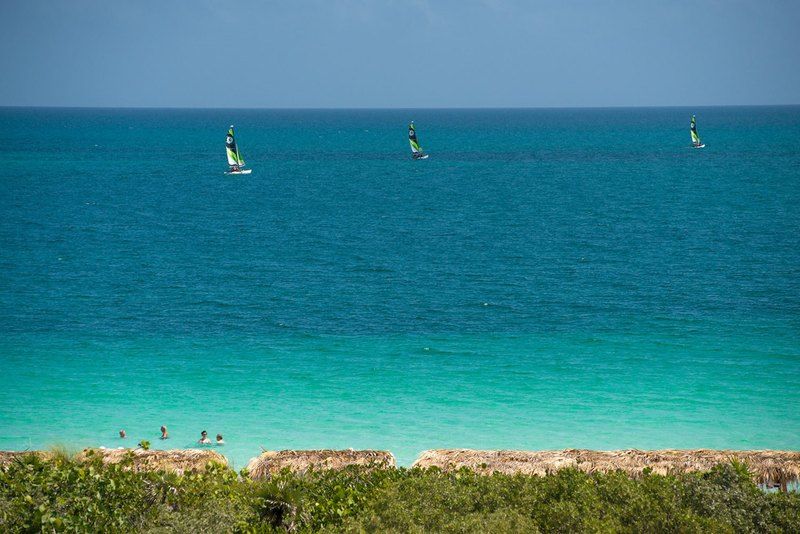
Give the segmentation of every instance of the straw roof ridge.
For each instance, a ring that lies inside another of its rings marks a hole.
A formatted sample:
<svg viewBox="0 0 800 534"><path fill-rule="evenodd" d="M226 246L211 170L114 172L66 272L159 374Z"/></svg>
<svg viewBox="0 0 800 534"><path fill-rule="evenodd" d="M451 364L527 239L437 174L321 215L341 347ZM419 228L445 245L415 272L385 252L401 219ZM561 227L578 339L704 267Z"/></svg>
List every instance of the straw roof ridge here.
<svg viewBox="0 0 800 534"><path fill-rule="evenodd" d="M139 448L133 449L121 449L87 448L77 455L76 459L80 461L88 460L91 456L100 457L104 464L117 464L132 458L131 468L135 471L150 471L161 470L181 474L188 472L204 472L210 463L215 463L227 466L228 462L227 458L218 452L210 450L196 449L148 450Z"/></svg>
<svg viewBox="0 0 800 534"><path fill-rule="evenodd" d="M272 451L266 450L257 457L251 459L246 468L251 478L256 479L267 478L286 469L296 473L302 473L312 469L322 470L333 469L342 469L348 466L356 465L377 469L395 468L396 461L392 453L387 451L345 449L341 450L329 449L317 449L315 450L290 450Z"/></svg>
<svg viewBox="0 0 800 534"><path fill-rule="evenodd" d="M132 449L124 449L87 448L75 455L74 460L78 462L84 462L98 456L104 464L118 464L131 459L131 469L138 471L162 470L179 474L192 471L199 472L205 471L210 461L223 465L229 465L227 459L217 451L193 449L156 450ZM19 459L33 455L43 460L48 461L58 456L58 452L31 450L29 451L0 451L0 467L4 467Z"/></svg>
<svg viewBox="0 0 800 534"><path fill-rule="evenodd" d="M0 468L9 465L18 459L21 459L30 456L36 456L43 460L49 459L53 454L48 451L27 450L23 451L0 451Z"/></svg>
<svg viewBox="0 0 800 534"><path fill-rule="evenodd" d="M489 474L496 472L508 474L519 473L540 476L550 474L567 467L573 467L589 473L621 471L631 476L641 476L645 469L661 475L680 473L708 471L718 464L734 461L746 464L756 482L763 484L784 484L800 480L800 451L751 450L747 451L699 449L693 450L681 450L671 449L646 451L637 449L602 451L583 449L570 449L554 451L474 450L468 449L440 449L423 451L411 467L437 467L448 472L465 467L482 474Z"/></svg>

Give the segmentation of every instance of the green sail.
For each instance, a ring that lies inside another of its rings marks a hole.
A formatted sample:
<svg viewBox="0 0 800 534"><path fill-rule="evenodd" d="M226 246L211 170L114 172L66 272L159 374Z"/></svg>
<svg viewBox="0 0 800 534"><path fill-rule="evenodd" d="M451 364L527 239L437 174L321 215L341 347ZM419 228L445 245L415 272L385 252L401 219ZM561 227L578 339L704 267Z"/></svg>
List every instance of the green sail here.
<svg viewBox="0 0 800 534"><path fill-rule="evenodd" d="M413 122L409 126L408 135L409 137L409 141L412 153L415 155L421 154L423 152L418 142L414 125Z"/></svg>
<svg viewBox="0 0 800 534"><path fill-rule="evenodd" d="M233 126L231 126L226 137L226 152L228 164L232 166L243 166L244 162L239 153L237 145L234 136Z"/></svg>
<svg viewBox="0 0 800 534"><path fill-rule="evenodd" d="M694 114L691 119L690 126L690 130L692 142L696 146L701 144L699 135L697 131L696 120Z"/></svg>

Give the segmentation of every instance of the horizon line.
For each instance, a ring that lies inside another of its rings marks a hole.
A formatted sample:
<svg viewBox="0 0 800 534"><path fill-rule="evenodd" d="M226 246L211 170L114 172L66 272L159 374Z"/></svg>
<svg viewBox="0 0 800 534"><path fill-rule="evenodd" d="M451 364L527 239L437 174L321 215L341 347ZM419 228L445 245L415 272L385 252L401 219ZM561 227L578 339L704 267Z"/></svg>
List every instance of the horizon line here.
<svg viewBox="0 0 800 534"><path fill-rule="evenodd" d="M366 111L447 110L462 110L466 111L475 110L592 110L615 109L660 109L701 108L756 108L779 107L800 107L800 103L790 103L786 104L725 104L703 105L650 105L570 106L496 106L476 107L470 106L436 107L432 106L414 107L224 107L156 106L71 106L49 105L0 105L0 109L50 109L93 110L219 110L268 111Z"/></svg>

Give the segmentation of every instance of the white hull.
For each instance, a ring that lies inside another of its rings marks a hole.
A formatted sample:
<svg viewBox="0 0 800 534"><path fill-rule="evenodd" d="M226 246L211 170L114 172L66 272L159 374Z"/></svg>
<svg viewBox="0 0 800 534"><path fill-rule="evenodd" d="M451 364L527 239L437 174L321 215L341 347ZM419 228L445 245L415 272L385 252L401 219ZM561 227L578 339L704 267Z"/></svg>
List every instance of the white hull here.
<svg viewBox="0 0 800 534"><path fill-rule="evenodd" d="M417 160L426 159L430 156L427 154L425 154L421 156L413 156L412 159Z"/></svg>
<svg viewBox="0 0 800 534"><path fill-rule="evenodd" d="M231 175L244 175L252 173L252 169L242 169L244 170L234 171L229 171L224 174Z"/></svg>
<svg viewBox="0 0 800 534"><path fill-rule="evenodd" d="M693 148L698 149L705 148L706 145L705 144L701 144L699 145L693 145Z"/></svg>

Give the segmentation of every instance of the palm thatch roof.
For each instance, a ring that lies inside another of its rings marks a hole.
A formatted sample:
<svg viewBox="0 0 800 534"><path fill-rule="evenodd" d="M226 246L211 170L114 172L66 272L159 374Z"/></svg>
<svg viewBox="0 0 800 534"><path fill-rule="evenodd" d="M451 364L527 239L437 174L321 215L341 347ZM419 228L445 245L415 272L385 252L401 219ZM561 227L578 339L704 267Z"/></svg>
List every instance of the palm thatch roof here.
<svg viewBox="0 0 800 534"><path fill-rule="evenodd" d="M301 473L313 468L318 470L339 469L352 465L367 466L375 468L393 468L396 464L394 456L389 451L363 450L336 450L324 449L322 450L299 450L265 451L260 455L250 460L247 466L247 470L251 478L256 479L266 478L285 469L297 473Z"/></svg>
<svg viewBox="0 0 800 534"><path fill-rule="evenodd" d="M85 449L75 457L77 461L88 460L91 457L101 457L103 464L118 464L130 457L132 461L131 468L135 471L152 471L161 470L181 474L192 471L197 472L205 471L210 462L228 465L227 459L221 454L215 451L200 449L144 450L140 448L134 449Z"/></svg>
<svg viewBox="0 0 800 534"><path fill-rule="evenodd" d="M756 483L770 485L785 485L800 480L800 451L783 451L763 450L743 451L702 449L692 450L658 450L646 451L638 450L598 451L578 449L570 449L559 451L532 451L442 449L424 451L414 463L413 467L436 467L448 471L466 467L482 474L500 473L511 474L517 473L543 476L567 467L573 467L588 473L622 471L632 476L640 476L646 467L658 474L666 474L707 471L718 464L736 460L747 465Z"/></svg>
<svg viewBox="0 0 800 534"><path fill-rule="evenodd" d="M47 451L0 451L0 468L4 467L19 459L33 455L37 456L42 459L47 459L53 454Z"/></svg>

